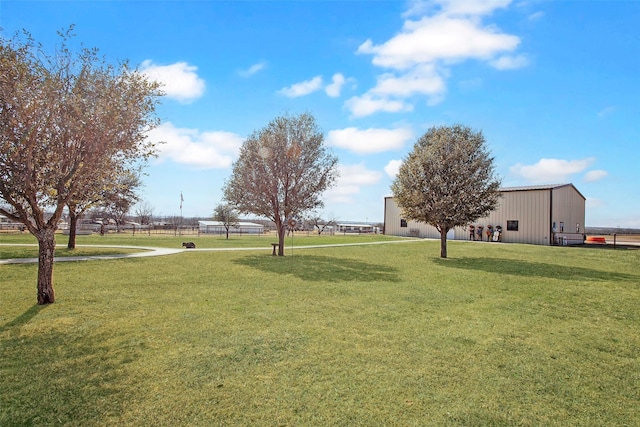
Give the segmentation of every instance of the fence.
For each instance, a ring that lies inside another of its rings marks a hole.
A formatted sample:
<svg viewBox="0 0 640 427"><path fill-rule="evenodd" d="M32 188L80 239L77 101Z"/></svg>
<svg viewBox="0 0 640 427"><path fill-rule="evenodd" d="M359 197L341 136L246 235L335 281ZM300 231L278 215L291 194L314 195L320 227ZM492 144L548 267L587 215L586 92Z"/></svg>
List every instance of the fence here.
<svg viewBox="0 0 640 427"><path fill-rule="evenodd" d="M26 229L25 225L21 223L5 222L0 222L0 232L24 232Z"/></svg>

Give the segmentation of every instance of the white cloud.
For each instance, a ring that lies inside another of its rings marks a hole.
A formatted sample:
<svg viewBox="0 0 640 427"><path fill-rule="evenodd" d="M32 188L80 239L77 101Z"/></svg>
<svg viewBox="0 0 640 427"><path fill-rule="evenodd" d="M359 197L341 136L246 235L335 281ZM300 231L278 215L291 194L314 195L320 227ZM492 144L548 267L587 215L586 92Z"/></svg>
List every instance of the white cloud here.
<svg viewBox="0 0 640 427"><path fill-rule="evenodd" d="M338 182L338 184L325 192L324 196L328 202L333 203L345 204L348 203L353 203L355 199L353 196L357 195L360 191L359 186L349 185Z"/></svg>
<svg viewBox="0 0 640 427"><path fill-rule="evenodd" d="M414 137L412 130L408 128L388 129L375 128L363 129L358 129L354 127L350 127L345 129L333 130L328 133L326 141L328 145L345 149L361 154L375 153L399 149L403 147L407 141Z"/></svg>
<svg viewBox="0 0 640 427"><path fill-rule="evenodd" d="M382 174L378 171L367 169L363 162L358 164L348 165L339 165L340 180L348 182L352 184L361 185L373 185L378 183L382 177Z"/></svg>
<svg viewBox="0 0 640 427"><path fill-rule="evenodd" d="M512 56L504 55L494 60L490 61L490 65L499 70L508 70L521 68L525 67L529 64L529 60L527 56L523 55Z"/></svg>
<svg viewBox="0 0 640 427"><path fill-rule="evenodd" d="M391 112L413 111L413 106L402 101L379 97L373 97L371 94L367 93L363 95L350 98L350 99L345 102L345 106L351 113L355 117L362 117L370 115L380 111Z"/></svg>
<svg viewBox="0 0 640 427"><path fill-rule="evenodd" d="M494 25L486 25L481 21L496 9L508 7L512 0L433 0L411 2L407 11L403 16L417 19L406 19L400 32L386 41L376 44L369 38L357 48L357 54L371 54L373 64L393 71L382 74L378 77L376 86L360 96L351 98L345 105L356 118L379 112L397 112L411 110L411 105L401 100L418 95L428 96L428 105L434 105L442 101L446 92L446 80L449 75L448 67L469 60L482 61L500 70L516 69L528 65L529 61L526 55L515 53L521 41L519 37L502 31Z"/></svg>
<svg viewBox="0 0 640 427"><path fill-rule="evenodd" d="M364 117L381 111L388 112L394 112L413 111L413 106L402 99L418 95L427 95L429 105L434 105L442 101L446 92L446 86L443 74L447 73L445 69L440 73L433 64L421 64L406 72L394 72L384 73L378 76L376 86L361 96L352 97L345 102L345 106L354 117Z"/></svg>
<svg viewBox="0 0 640 427"><path fill-rule="evenodd" d="M347 81L344 76L340 73L335 73L332 78L332 83L328 84L325 88L326 94L330 97L339 97L341 92L342 87Z"/></svg>
<svg viewBox="0 0 640 427"><path fill-rule="evenodd" d="M277 92L288 97L293 98L307 95L321 89L323 83L322 76L317 76L309 80L294 84L292 86L284 88Z"/></svg>
<svg viewBox="0 0 640 427"><path fill-rule="evenodd" d="M240 76L245 77L249 77L261 71L266 68L266 63L264 62L261 62L254 64L248 68L243 70L239 71Z"/></svg>
<svg viewBox="0 0 640 427"><path fill-rule="evenodd" d="M357 52L365 54L374 54L373 63L378 66L403 70L419 64L441 61L448 63L457 62L472 58L484 60L491 60L497 53L515 50L520 42L519 37L499 32L495 27L481 27L478 19L464 18L454 18L443 15L425 17L418 21L406 20L402 32L389 40L379 45L375 45L369 40L360 45Z"/></svg>
<svg viewBox="0 0 640 427"><path fill-rule="evenodd" d="M433 8L433 4L431 1L419 0L409 0L407 3L408 6L406 11L402 15L403 18L406 18L414 16L421 16L429 12Z"/></svg>
<svg viewBox="0 0 640 427"><path fill-rule="evenodd" d="M531 165L523 165L519 163L510 168L511 173L525 179L527 182L539 184L544 183L563 183L569 181L571 176L575 174L580 173L590 166L594 162L595 158L587 158L585 159L568 161L559 159L542 159L535 164Z"/></svg>
<svg viewBox="0 0 640 427"><path fill-rule="evenodd" d="M151 60L146 60L141 63L140 71L150 79L159 82L163 84L162 90L165 92L167 97L175 99L181 102L187 102L200 97L204 94L205 88L205 82L196 73L197 67L190 65L185 62L180 62L165 66L153 64Z"/></svg>
<svg viewBox="0 0 640 427"><path fill-rule="evenodd" d="M606 177L609 174L604 170L592 170L587 172L584 176L584 181L587 182L595 182L600 180Z"/></svg>
<svg viewBox="0 0 640 427"><path fill-rule="evenodd" d="M165 143L159 145L159 154L158 161L170 160L179 163L206 169L215 168L226 168L230 167L244 139L240 136L231 132L219 131L200 132L196 129L177 128L170 122L166 122L149 132L146 138L155 142L164 141Z"/></svg>
<svg viewBox="0 0 640 427"><path fill-rule="evenodd" d="M409 97L415 94L419 94L430 95L438 97L446 91L446 86L443 77L438 72L433 64L424 64L415 67L408 72L397 75L393 73L385 73L379 76L377 80L377 85L369 91L374 94L388 96Z"/></svg>
<svg viewBox="0 0 640 427"><path fill-rule="evenodd" d="M380 172L367 169L363 163L351 165L339 165L338 168L340 175L336 186L328 190L325 194L325 198L332 203L352 203L355 201L354 196L359 193L362 186L374 185L378 183L383 176Z"/></svg>
<svg viewBox="0 0 640 427"><path fill-rule="evenodd" d="M283 88L278 91L282 95L293 98L307 95L322 89L323 87L323 77L319 75L309 80L294 84L288 87ZM351 78L347 79L342 73L335 73L332 77L331 83L328 83L324 88L325 93L330 97L339 97L342 89L345 84L350 81L353 82Z"/></svg>
<svg viewBox="0 0 640 427"><path fill-rule="evenodd" d="M403 160L390 160L384 168L385 173L386 173L390 178L395 179L403 162L401 161Z"/></svg>

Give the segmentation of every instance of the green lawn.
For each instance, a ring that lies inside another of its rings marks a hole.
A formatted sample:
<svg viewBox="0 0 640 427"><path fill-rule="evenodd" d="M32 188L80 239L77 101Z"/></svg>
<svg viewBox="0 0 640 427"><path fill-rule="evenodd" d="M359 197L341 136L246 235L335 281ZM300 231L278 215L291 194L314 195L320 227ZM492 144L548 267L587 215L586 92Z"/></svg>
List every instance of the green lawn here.
<svg viewBox="0 0 640 427"><path fill-rule="evenodd" d="M271 248L271 243L277 243L278 239L276 233L269 233L261 235L230 235L229 240L223 235L196 235L176 236L165 234L151 234L137 233L133 236L129 233L110 233L103 236L97 234L91 235L78 235L76 241L79 249L82 245L121 245L169 248L182 248L182 242L194 242L198 248L249 248L258 247ZM388 240L403 240L399 237L371 234L352 234L318 235L313 233L297 232L292 236L287 236L285 240L285 247L291 247L324 244L339 244L361 242L376 242ZM0 244L37 244L36 238L26 232L21 234L15 233L0 233ZM58 233L56 237L57 248L55 254L68 255L64 251L68 241L68 237ZM0 245L0 259L9 257L1 255L3 251L8 253L8 248ZM37 257L37 248L34 253Z"/></svg>
<svg viewBox="0 0 640 427"><path fill-rule="evenodd" d="M56 248L55 255L57 257L90 256L95 256L116 255L140 252L143 251L139 249L119 248L105 248L85 246L85 247L80 246L72 250L67 249L66 246L60 246ZM0 246L0 260L4 259L25 258L38 258L38 249L37 245L20 245L18 246Z"/></svg>
<svg viewBox="0 0 640 427"><path fill-rule="evenodd" d="M55 264L56 303L46 307L35 306L36 265L0 265L0 425L49 425L206 426L217 425L312 426L539 425L640 426L640 251L463 242L449 242L449 259L439 259L439 241L293 250L293 256L271 257L268 251L188 252L162 257ZM141 240L140 245L180 247L181 237L159 244ZM202 237L198 247L213 247L224 239ZM114 237L109 244L132 244ZM337 241L353 236L335 236Z"/></svg>

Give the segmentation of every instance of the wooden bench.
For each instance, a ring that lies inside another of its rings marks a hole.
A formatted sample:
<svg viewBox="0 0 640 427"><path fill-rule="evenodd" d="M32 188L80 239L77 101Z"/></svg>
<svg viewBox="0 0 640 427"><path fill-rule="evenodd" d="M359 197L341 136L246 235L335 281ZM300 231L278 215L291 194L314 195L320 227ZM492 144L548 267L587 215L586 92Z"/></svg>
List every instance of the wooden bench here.
<svg viewBox="0 0 640 427"><path fill-rule="evenodd" d="M272 255L275 256L277 255L276 251L276 247L277 248L279 247L279 243L271 243L271 244L273 248L273 250Z"/></svg>

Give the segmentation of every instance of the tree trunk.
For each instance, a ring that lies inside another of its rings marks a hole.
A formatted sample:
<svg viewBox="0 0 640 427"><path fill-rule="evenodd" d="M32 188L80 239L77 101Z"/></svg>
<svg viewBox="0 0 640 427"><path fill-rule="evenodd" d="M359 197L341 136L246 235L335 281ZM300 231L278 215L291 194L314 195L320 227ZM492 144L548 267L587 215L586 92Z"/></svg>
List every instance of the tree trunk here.
<svg viewBox="0 0 640 427"><path fill-rule="evenodd" d="M228 241L229 237L229 227L226 227L226 238Z"/></svg>
<svg viewBox="0 0 640 427"><path fill-rule="evenodd" d="M278 256L284 256L285 235L286 223L282 223L277 225L278 229L279 245L278 252Z"/></svg>
<svg viewBox="0 0 640 427"><path fill-rule="evenodd" d="M440 231L440 254L441 258L447 258L447 234L448 230L444 228L443 227Z"/></svg>
<svg viewBox="0 0 640 427"><path fill-rule="evenodd" d="M73 214L70 208L69 217L70 221L69 226L69 237L67 247L69 249L75 249L76 245L76 236L78 216L74 213Z"/></svg>
<svg viewBox="0 0 640 427"><path fill-rule="evenodd" d="M37 301L38 305L50 304L55 302L55 298L53 286L53 271L55 244L55 229L48 228L43 230L36 236L39 244L39 260L37 286Z"/></svg>

